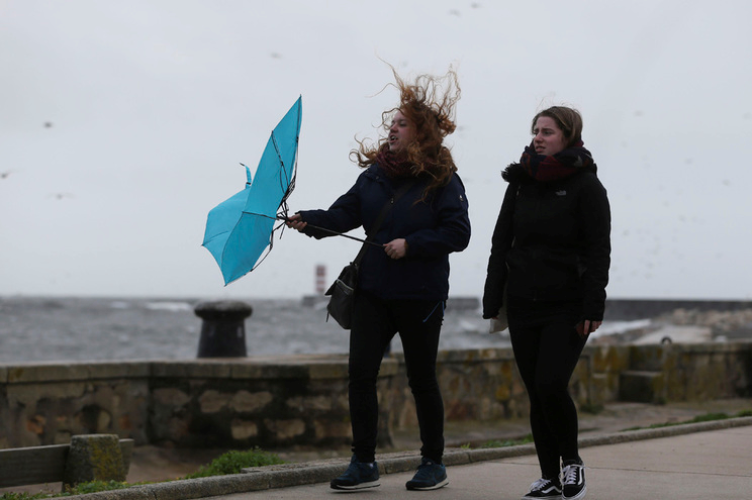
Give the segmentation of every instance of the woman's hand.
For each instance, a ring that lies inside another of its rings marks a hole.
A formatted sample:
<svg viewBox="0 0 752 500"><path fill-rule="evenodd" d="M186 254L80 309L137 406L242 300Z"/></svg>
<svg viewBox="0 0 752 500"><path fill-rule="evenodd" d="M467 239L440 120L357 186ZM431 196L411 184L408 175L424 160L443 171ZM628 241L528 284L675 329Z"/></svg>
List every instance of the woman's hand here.
<svg viewBox="0 0 752 500"><path fill-rule="evenodd" d="M589 334L594 332L602 325L602 321L596 321L584 320L576 325L576 330L579 335L583 337L589 336Z"/></svg>
<svg viewBox="0 0 752 500"><path fill-rule="evenodd" d="M385 251L387 255L391 258L395 260L405 257L408 249L408 244L404 238L399 238L391 241L383 245Z"/></svg>
<svg viewBox="0 0 752 500"><path fill-rule="evenodd" d="M307 225L307 223L302 221L302 218L300 214L296 213L288 218L285 223L288 228L294 229L300 232L302 232Z"/></svg>

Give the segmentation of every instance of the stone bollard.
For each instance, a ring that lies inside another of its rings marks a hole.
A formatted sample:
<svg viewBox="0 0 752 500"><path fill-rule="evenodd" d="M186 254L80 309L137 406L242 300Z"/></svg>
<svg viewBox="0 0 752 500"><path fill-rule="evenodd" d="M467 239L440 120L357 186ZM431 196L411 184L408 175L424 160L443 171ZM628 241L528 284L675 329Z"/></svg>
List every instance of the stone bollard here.
<svg viewBox="0 0 752 500"><path fill-rule="evenodd" d="M194 309L195 314L203 320L197 358L224 357L244 357L247 355L244 320L252 315L252 309L250 305L239 301L200 302Z"/></svg>
<svg viewBox="0 0 752 500"><path fill-rule="evenodd" d="M74 486L79 483L94 481L115 481L122 482L126 480L127 470L118 435L112 434L92 434L90 435L75 435L71 437L70 446L65 465L63 480L63 492L66 486Z"/></svg>

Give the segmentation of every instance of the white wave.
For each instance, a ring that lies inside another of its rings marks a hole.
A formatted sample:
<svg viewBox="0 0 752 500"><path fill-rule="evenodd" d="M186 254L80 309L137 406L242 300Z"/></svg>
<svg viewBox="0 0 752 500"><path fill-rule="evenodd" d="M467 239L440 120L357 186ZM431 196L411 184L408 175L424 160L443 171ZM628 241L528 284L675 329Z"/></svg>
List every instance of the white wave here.
<svg viewBox="0 0 752 500"><path fill-rule="evenodd" d="M177 312L188 311L192 311L193 307L189 303L185 302L173 302L165 301L163 302L150 302L145 304L145 307L150 310L159 310Z"/></svg>
<svg viewBox="0 0 752 500"><path fill-rule="evenodd" d="M461 331L467 333L476 333L484 331L486 320L482 320L482 325L480 321L473 321L469 319L460 319L457 324L457 328Z"/></svg>
<svg viewBox="0 0 752 500"><path fill-rule="evenodd" d="M605 321L597 331L591 334L592 337L597 337L611 335L617 335L636 330L648 328L652 323L650 319L639 319L641 320L625 321Z"/></svg>

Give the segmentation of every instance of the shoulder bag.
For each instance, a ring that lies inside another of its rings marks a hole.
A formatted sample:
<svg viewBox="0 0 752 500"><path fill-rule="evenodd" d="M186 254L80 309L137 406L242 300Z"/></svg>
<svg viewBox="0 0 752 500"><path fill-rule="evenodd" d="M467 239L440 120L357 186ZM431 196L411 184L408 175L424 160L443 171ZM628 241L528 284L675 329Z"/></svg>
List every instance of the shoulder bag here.
<svg viewBox="0 0 752 500"><path fill-rule="evenodd" d="M331 315L343 329L350 329L352 324L354 305L354 296L358 281L359 265L369 245L373 245L369 235L355 258L351 263L344 267L339 276L324 294L331 297L327 307L327 320ZM387 214L399 198L403 196L416 181L412 180L404 183L395 193L390 200L385 203L377 219L371 229L371 234L375 235Z"/></svg>

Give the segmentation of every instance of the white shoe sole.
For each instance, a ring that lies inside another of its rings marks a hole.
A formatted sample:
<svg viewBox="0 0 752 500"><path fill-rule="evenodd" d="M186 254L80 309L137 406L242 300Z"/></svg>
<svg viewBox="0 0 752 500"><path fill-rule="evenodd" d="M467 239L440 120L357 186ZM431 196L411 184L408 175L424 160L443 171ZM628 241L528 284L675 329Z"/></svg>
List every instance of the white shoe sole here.
<svg viewBox="0 0 752 500"><path fill-rule="evenodd" d="M374 482L361 483L357 485L352 486L334 485L330 484L331 489L347 491L351 491L363 489L372 488L380 486L380 481L372 481Z"/></svg>
<svg viewBox="0 0 752 500"><path fill-rule="evenodd" d="M409 490L420 491L427 491L439 489L449 484L448 478L445 478L444 480L437 484L429 487L410 487L406 488Z"/></svg>

